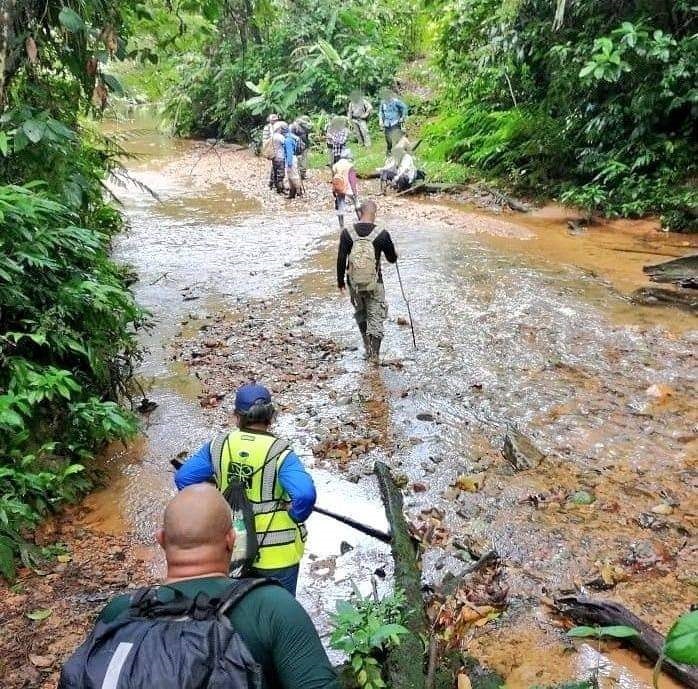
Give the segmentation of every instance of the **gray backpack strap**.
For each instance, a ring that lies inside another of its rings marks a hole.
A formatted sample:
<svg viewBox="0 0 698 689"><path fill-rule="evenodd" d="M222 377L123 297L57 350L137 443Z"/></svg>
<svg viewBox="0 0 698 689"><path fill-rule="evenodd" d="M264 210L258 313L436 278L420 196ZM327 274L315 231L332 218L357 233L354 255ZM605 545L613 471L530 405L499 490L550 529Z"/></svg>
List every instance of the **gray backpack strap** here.
<svg viewBox="0 0 698 689"><path fill-rule="evenodd" d="M265 461L265 465L269 463L282 455L285 451L290 450L290 445L288 441L282 438L276 438L270 448L267 454Z"/></svg>
<svg viewBox="0 0 698 689"><path fill-rule="evenodd" d="M221 483L221 477L222 455L225 443L228 439L229 432L225 432L220 434L213 439L210 444L210 452L216 483L219 487Z"/></svg>
<svg viewBox="0 0 698 689"><path fill-rule="evenodd" d="M353 242L357 241L361 239L353 226L346 229L349 235Z"/></svg>

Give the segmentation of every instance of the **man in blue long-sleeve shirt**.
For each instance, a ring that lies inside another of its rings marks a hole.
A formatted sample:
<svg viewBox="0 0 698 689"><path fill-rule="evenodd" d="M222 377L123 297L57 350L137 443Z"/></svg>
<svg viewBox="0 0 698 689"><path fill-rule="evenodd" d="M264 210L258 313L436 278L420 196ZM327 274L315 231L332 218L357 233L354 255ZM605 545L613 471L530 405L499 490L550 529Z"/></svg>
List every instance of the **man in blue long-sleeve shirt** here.
<svg viewBox="0 0 698 689"><path fill-rule="evenodd" d="M388 89L381 90L381 101L378 113L380 127L384 132L387 149L389 155L395 142L402 137L403 133L402 129L408 114L408 110L407 105Z"/></svg>
<svg viewBox="0 0 698 689"><path fill-rule="evenodd" d="M307 532L304 522L312 512L316 497L314 483L298 457L289 447L287 442L272 435L269 430L275 412L269 390L258 384L247 384L236 392L235 412L238 428L222 435L203 446L182 465L175 475L175 482L178 489L197 483L214 480L219 489L230 500L236 489L242 489L251 507L256 541L253 560L246 570L246 575L275 577L295 596L300 561L304 551Z"/></svg>

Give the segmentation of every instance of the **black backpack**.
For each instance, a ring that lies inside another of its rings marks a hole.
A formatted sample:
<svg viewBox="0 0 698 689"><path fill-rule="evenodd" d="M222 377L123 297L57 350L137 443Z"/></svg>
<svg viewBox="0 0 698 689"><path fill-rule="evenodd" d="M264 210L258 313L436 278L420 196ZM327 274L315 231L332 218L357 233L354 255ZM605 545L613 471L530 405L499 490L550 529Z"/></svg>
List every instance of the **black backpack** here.
<svg viewBox="0 0 698 689"><path fill-rule="evenodd" d="M262 671L225 614L251 590L263 585L279 585L269 579L239 579L231 582L231 586L219 597L212 598L201 592L192 600L173 587L174 599L168 602L159 601L156 587L142 589L133 594L128 613L109 623L98 622L90 636L64 664L57 689L260 689L262 685Z"/></svg>

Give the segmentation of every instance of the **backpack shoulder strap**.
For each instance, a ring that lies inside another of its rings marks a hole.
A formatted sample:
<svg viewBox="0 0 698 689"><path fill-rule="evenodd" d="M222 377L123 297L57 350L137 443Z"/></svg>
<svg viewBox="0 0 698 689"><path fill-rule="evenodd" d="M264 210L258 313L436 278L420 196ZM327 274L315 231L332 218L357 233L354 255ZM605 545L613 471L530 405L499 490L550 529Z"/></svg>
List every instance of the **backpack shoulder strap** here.
<svg viewBox="0 0 698 689"><path fill-rule="evenodd" d="M210 451L216 483L220 487L221 481L222 455L225 444L228 440L229 432L225 432L218 435L210 442Z"/></svg>
<svg viewBox="0 0 698 689"><path fill-rule="evenodd" d="M353 242L357 241L362 238L358 235L358 234L356 230L353 226L351 226L347 228L346 229L349 235Z"/></svg>
<svg viewBox="0 0 698 689"><path fill-rule="evenodd" d="M373 242L383 230L379 228L375 225L374 227L371 231L364 239L371 240L369 241Z"/></svg>
<svg viewBox="0 0 698 689"><path fill-rule="evenodd" d="M276 580L265 578L246 578L234 580L228 592L223 597L217 609L217 615L224 616L243 598L251 591L260 587L270 585L281 586Z"/></svg>

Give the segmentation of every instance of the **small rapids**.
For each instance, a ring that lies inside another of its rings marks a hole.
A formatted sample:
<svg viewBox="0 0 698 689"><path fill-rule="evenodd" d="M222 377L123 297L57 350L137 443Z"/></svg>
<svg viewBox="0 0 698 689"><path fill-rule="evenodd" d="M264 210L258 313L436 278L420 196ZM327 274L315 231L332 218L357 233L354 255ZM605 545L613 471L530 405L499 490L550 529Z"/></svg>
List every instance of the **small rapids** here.
<svg viewBox="0 0 698 689"><path fill-rule="evenodd" d="M192 349L208 328L256 299L270 305L265 327L273 338L289 313L304 313L297 326L337 343L339 374L317 385L299 385L297 394L282 393L277 432L288 437L314 473L321 505L387 530L377 487L368 475L373 459L384 459L406 476L408 518L419 519L423 509L440 508L447 531L496 549L504 562L511 598L506 620L475 637L472 653L508 676L508 686L528 686L572 678L591 662L583 655L571 662L554 624L536 609L539 596L592 578L598 561L622 562L632 576L611 594L662 628L688 604L695 553L685 548L685 531L695 525L695 464L698 451L697 371L695 357L698 334L691 316L671 311L660 314L630 305L621 291L555 252L555 261L517 248L524 241L546 246L539 227L462 210L458 222L444 222L427 204L379 200L381 224L391 232L399 252L402 278L411 304L418 346L414 351L394 267L383 267L390 312L385 341L385 364L376 372L363 361L348 299L337 293L334 271L337 231L324 183L311 178L309 198L293 204L275 198L265 187L266 166L244 151L202 154L201 146L141 133L128 145L143 156L128 165L132 175L158 197L135 185L116 189L131 228L115 241L114 255L137 270L136 297L153 315L153 328L142 337L147 350L138 374L148 397L159 405L144 421L144 439L107 457L114 478L110 488L91 497L92 522L116 529L122 518L143 544L149 545L163 507L174 490L170 459L195 450L223 426L231 405L227 397L213 414L201 402L211 388L211 373L189 368L173 347L174 339ZM391 586L391 560L387 547L323 516L312 515L299 597L324 636L336 598L347 597L353 582L368 593L373 575L383 591ZM326 437L328 418L348 425L357 406L370 410L368 427L381 439L363 454L335 463L318 456L317 443ZM515 425L548 456L539 471L514 474L499 453L508 425ZM424 580L430 584L462 565L442 543L432 543L424 558ZM570 507L562 497L535 509L533 495L567 495L581 489L593 494L597 502L590 508ZM674 511L656 530L638 526L640 516L664 500ZM453 492L454 480L461 474L483 476L478 492ZM263 339L258 346L231 355L270 366ZM648 679L619 665L624 687L646 686ZM163 566L153 549L153 576Z"/></svg>

